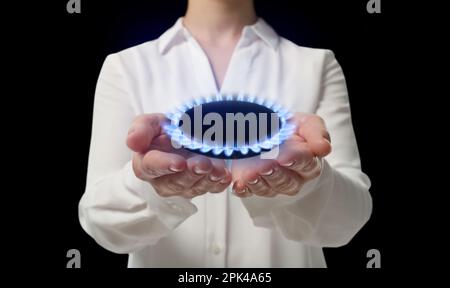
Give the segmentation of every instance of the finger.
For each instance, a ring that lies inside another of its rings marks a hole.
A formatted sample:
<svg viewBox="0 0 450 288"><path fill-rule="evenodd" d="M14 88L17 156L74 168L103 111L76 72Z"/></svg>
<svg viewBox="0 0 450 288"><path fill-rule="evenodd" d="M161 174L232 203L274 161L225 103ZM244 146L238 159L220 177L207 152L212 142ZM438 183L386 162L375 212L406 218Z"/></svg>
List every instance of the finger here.
<svg viewBox="0 0 450 288"><path fill-rule="evenodd" d="M247 197L251 195L255 192L260 196L263 196L271 193L270 189L264 189L265 185L264 186L265 181L257 182L261 180L260 175L266 173L271 173L272 167L277 163L273 160L269 159L261 159L258 157L251 158L238 160L233 162L232 171L234 183L233 188L236 196L241 197ZM250 183L254 183L255 187L251 187Z"/></svg>
<svg viewBox="0 0 450 288"><path fill-rule="evenodd" d="M211 160L213 166L212 170L209 175L209 179L213 182L219 182L225 178L227 176L228 172L226 166L225 161L221 159L210 159L210 162Z"/></svg>
<svg viewBox="0 0 450 288"><path fill-rule="evenodd" d="M315 178L319 176L322 170L321 160L316 156L312 157L309 161L304 163L303 166L298 174L305 180L309 180Z"/></svg>
<svg viewBox="0 0 450 288"><path fill-rule="evenodd" d="M251 180L247 182L246 186L249 190L252 193L256 195L261 196L271 197L276 196L274 192L271 188L266 181L266 180L259 176L258 176L253 180Z"/></svg>
<svg viewBox="0 0 450 288"><path fill-rule="evenodd" d="M208 192L214 193L218 193L222 192L230 185L231 181L231 176L229 173L227 177L226 175L222 180L215 182L211 181L210 177L205 177L196 182L192 188L193 194L196 196L204 194Z"/></svg>
<svg viewBox="0 0 450 288"><path fill-rule="evenodd" d="M231 176L227 171L224 161L219 159L210 159L212 166L211 172L206 176L198 180L192 187L194 195L201 195L207 192L217 193L221 192L230 184L231 180Z"/></svg>
<svg viewBox="0 0 450 288"><path fill-rule="evenodd" d="M187 166L193 177L194 177L198 180L208 174L213 170L213 166L212 161L208 158L204 156L198 155L192 157L187 160Z"/></svg>
<svg viewBox="0 0 450 288"><path fill-rule="evenodd" d="M129 130L127 138L127 144L129 148L135 152L141 153L145 153L149 148L154 138L160 135L162 131L161 127L165 120L165 116L162 114L146 114L137 117L133 122Z"/></svg>
<svg viewBox="0 0 450 288"><path fill-rule="evenodd" d="M312 150L315 155L323 157L327 155L331 152L331 142L329 133L326 128L325 124L322 118L318 116L310 114L300 114L296 117L299 124L299 135L306 139Z"/></svg>
<svg viewBox="0 0 450 288"><path fill-rule="evenodd" d="M235 192L240 195L240 194L249 192L255 194L259 196L264 196L271 193L270 185L269 187L266 182L261 176L261 174L273 173L269 171L271 171L276 163L272 160L266 159L260 159L256 156L255 158L245 159L239 163L239 161L233 168L233 172L235 176ZM248 191L243 192L246 188Z"/></svg>
<svg viewBox="0 0 450 288"><path fill-rule="evenodd" d="M213 159L212 162L214 167L208 178L208 179L210 183L210 188L209 192L213 193L217 193L222 192L231 184L232 178L231 171L230 173L226 167L225 162L225 161L218 159Z"/></svg>
<svg viewBox="0 0 450 288"><path fill-rule="evenodd" d="M158 184L161 186L165 186L167 189L175 191L182 194L189 193L192 191L192 187L194 186L196 182L205 177L212 171L213 167L211 161L207 158L203 156L195 156L188 159L186 162L187 169L182 172L176 174L163 176L156 180L163 182Z"/></svg>
<svg viewBox="0 0 450 288"><path fill-rule="evenodd" d="M276 161L271 159L261 159L258 157L251 157L253 158L242 159L233 161L231 172L232 170L233 181L238 182L242 182L243 185L249 181L253 181L257 177L260 175L260 172L270 170L275 163L276 165Z"/></svg>
<svg viewBox="0 0 450 288"><path fill-rule="evenodd" d="M149 149L153 149L160 150L166 152L172 152L178 150L182 150L180 149L174 149L172 145L171 139L170 139L169 135L165 134L161 134L153 138L153 139L149 147Z"/></svg>
<svg viewBox="0 0 450 288"><path fill-rule="evenodd" d="M247 187L243 183L237 182L235 182L234 181L232 191L233 189L233 194L238 197L243 198L249 197L253 195Z"/></svg>
<svg viewBox="0 0 450 288"><path fill-rule="evenodd" d="M304 170L311 162L314 157L314 153L311 150L309 145L305 142L300 142L295 140L293 141L287 141L281 146L279 155L276 159L279 165L283 167L301 174Z"/></svg>
<svg viewBox="0 0 450 288"><path fill-rule="evenodd" d="M165 152L157 150L150 150L143 156L141 164L143 171L148 179L152 179L170 174L184 171L187 167L187 163L184 157L176 154L170 153Z"/></svg>
<svg viewBox="0 0 450 288"><path fill-rule="evenodd" d="M227 173L227 174L223 179L218 182L213 183L213 184L210 189L209 192L214 193L218 193L222 192L227 189L227 188L231 183L232 182L231 173Z"/></svg>
<svg viewBox="0 0 450 288"><path fill-rule="evenodd" d="M280 194L293 195L300 191L303 182L301 177L296 173L290 170L276 165L273 168L273 173L266 175L262 175L261 178L266 181L271 190L273 190L276 194Z"/></svg>
<svg viewBox="0 0 450 288"><path fill-rule="evenodd" d="M151 181L154 187L158 187L158 194L164 197L177 196L184 196L190 192L190 188L186 187L185 183L176 180L185 172L181 172L176 174L171 175L167 175L153 179ZM191 198L190 196L185 198Z"/></svg>

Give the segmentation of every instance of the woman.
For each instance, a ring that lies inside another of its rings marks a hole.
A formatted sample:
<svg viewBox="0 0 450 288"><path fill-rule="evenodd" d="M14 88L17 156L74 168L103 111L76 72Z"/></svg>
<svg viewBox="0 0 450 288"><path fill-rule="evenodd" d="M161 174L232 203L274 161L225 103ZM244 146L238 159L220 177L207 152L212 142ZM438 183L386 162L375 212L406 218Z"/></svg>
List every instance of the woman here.
<svg viewBox="0 0 450 288"><path fill-rule="evenodd" d="M129 267L326 267L322 248L346 245L370 217L372 206L367 176L361 171L358 151L352 126L345 80L341 69L331 51L301 47L281 37L263 20L257 17L252 0L189 0L186 15L156 40L108 56L100 74L96 91L87 185L79 206L81 226L104 248L117 253L129 253ZM229 170L223 161L185 154L170 148L169 139L162 131L163 112L168 111L186 99L217 94L244 93L274 100L293 111L302 111L295 114L294 121L298 128L293 136L283 144L277 159L265 160L257 158L235 161Z"/></svg>

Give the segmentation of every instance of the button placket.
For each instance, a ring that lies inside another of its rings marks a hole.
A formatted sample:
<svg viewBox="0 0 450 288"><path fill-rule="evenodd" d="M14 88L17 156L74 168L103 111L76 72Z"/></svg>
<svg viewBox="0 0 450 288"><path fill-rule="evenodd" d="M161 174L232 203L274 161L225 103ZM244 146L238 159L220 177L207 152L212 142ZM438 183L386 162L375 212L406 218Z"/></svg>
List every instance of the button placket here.
<svg viewBox="0 0 450 288"><path fill-rule="evenodd" d="M226 190L222 193L212 194L207 194L205 221L206 225L206 256L206 264L210 267L226 267L226 253L227 221L227 216L226 212L228 208L228 194Z"/></svg>
<svg viewBox="0 0 450 288"><path fill-rule="evenodd" d="M188 36L189 49L192 56L191 59L193 69L198 86L199 95L196 97L205 96L211 96L218 93L234 93L245 92L245 80L249 72L251 64L256 53L256 46L252 39L251 31L246 27L234 50L227 69L224 80L220 89L216 83L213 69L206 54L203 50L200 45L192 36ZM227 241L228 218L227 214L229 197L232 189L228 189L222 193L210 194L205 195L205 240L206 248L205 265L208 267L226 267ZM244 91L236 91L240 89Z"/></svg>

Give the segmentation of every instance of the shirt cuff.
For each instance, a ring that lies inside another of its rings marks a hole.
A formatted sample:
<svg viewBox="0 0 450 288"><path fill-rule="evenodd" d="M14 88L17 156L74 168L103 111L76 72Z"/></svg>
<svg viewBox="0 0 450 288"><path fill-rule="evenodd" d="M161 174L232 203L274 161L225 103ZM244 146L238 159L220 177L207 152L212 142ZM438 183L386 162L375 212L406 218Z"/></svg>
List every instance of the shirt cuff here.
<svg viewBox="0 0 450 288"><path fill-rule="evenodd" d="M297 194L293 195L289 195L279 194L272 198L254 195L251 197L243 198L242 200L255 224L259 226L263 226L268 227L273 225L267 223L269 214L278 208L286 206L296 202L307 196L308 194L312 193L323 180L328 177L331 168L323 158L319 158L320 172L319 176L306 182Z"/></svg>
<svg viewBox="0 0 450 288"><path fill-rule="evenodd" d="M151 184L136 177L133 170L131 161L126 164L124 171L125 175L125 184L128 190L133 191L146 200L149 206L150 210L154 212L166 227L171 230L175 228L188 218L197 212L197 207L192 203L190 199L187 199L180 196L164 197L159 196Z"/></svg>

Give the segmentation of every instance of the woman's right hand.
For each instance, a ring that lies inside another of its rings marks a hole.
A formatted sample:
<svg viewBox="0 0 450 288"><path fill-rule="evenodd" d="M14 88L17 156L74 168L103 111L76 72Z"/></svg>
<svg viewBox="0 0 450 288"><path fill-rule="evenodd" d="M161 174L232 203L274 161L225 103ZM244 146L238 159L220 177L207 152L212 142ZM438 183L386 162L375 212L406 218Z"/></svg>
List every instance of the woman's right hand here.
<svg viewBox="0 0 450 288"><path fill-rule="evenodd" d="M167 120L163 114L144 114L136 118L133 122L128 133L127 140L128 147L135 152L133 159L133 169L136 176L140 179L149 182L160 196L164 197L177 196L181 196L185 198L192 198L203 194L207 192L216 193L224 191L230 184L232 179L231 174L228 170L223 160L209 158L191 153L185 149L174 149L168 135L164 133L162 126Z"/></svg>

